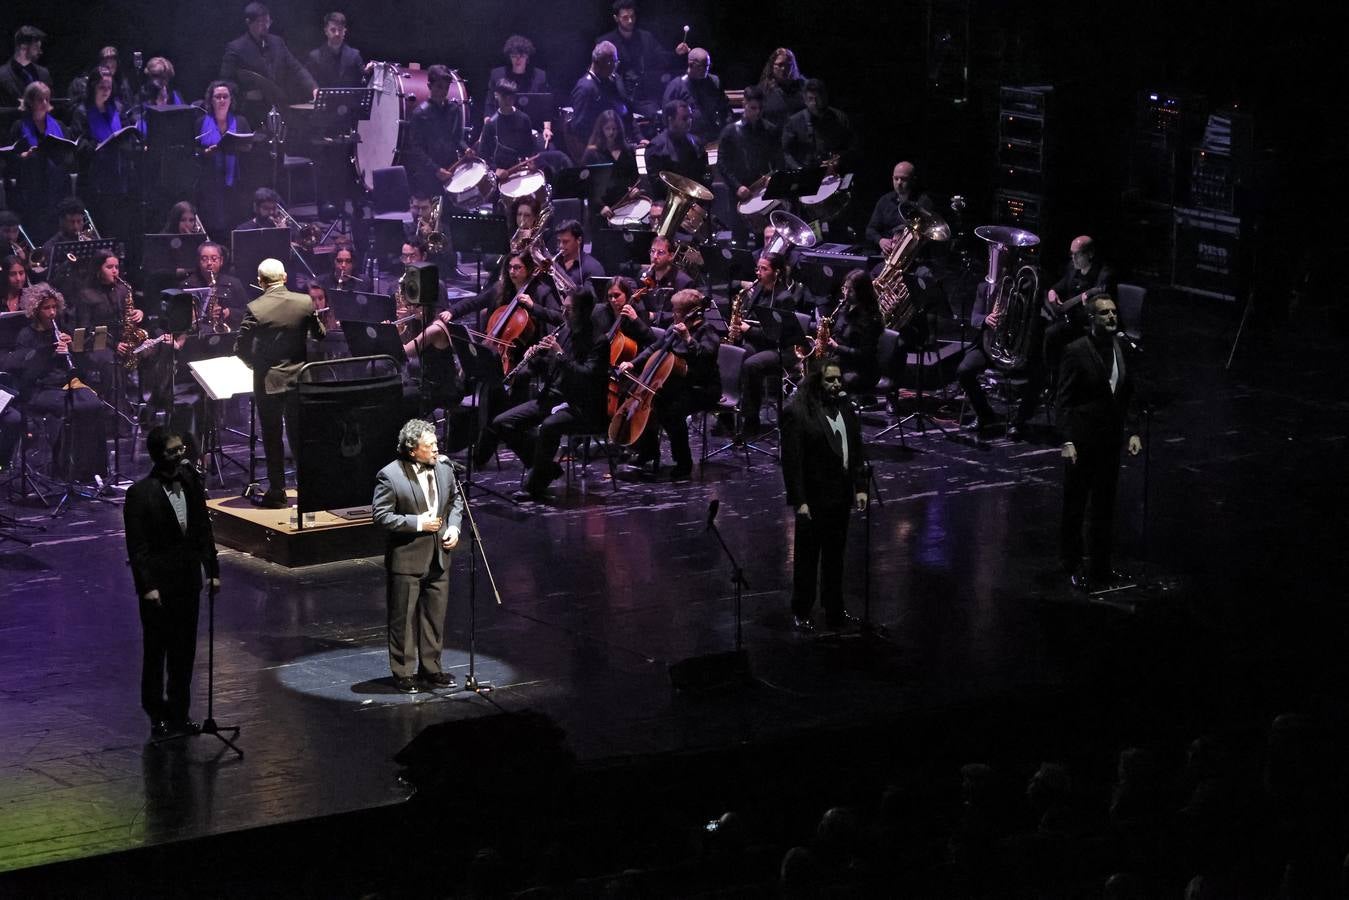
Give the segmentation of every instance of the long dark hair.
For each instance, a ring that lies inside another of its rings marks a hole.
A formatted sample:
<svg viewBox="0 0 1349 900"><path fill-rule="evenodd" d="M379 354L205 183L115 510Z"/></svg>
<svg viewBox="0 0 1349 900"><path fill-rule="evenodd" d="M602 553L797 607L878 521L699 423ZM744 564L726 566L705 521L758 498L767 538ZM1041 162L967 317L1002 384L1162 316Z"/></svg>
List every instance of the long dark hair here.
<svg viewBox="0 0 1349 900"><path fill-rule="evenodd" d="M532 278L536 267L534 262L528 251L517 253L509 253L502 259L502 268L498 282L499 293L497 305L502 305L510 301L517 294L517 289L511 281L509 275L509 264L512 259L520 259L526 270L529 277Z"/></svg>
<svg viewBox="0 0 1349 900"><path fill-rule="evenodd" d="M850 317L859 316L853 321L880 320L881 314L872 279L864 269L854 269L845 277L842 287L842 295L845 301L845 309Z"/></svg>
<svg viewBox="0 0 1349 900"><path fill-rule="evenodd" d="M793 402L801 404L804 408L813 412L821 407L824 397L823 376L826 369L831 366L842 368L837 357L827 355L820 358L810 358L804 363L805 372L800 388L793 397Z"/></svg>
<svg viewBox="0 0 1349 900"><path fill-rule="evenodd" d="M616 149L624 149L627 145L625 130L621 119L614 110L604 110L597 118L593 127L586 149L612 153ZM617 126L616 146L610 146L604 136L604 126L612 120Z"/></svg>

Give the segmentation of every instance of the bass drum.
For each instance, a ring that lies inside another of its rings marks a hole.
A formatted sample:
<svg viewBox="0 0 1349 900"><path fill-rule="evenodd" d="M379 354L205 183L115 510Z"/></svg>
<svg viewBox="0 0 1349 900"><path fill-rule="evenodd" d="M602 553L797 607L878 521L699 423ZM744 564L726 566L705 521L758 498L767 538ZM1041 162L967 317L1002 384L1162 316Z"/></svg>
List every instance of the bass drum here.
<svg viewBox="0 0 1349 900"><path fill-rule="evenodd" d="M831 221L844 211L850 200L851 175L845 176L830 174L823 179L816 194L801 197L801 204L804 218L808 220Z"/></svg>
<svg viewBox="0 0 1349 900"><path fill-rule="evenodd" d="M355 163L357 172L367 190L373 190L375 170L392 166L398 162L398 153L401 143L403 126L417 105L429 98L429 91L425 70L386 62L375 62L368 86L373 92L370 118L356 124L360 140L355 147ZM466 122L468 118L468 89L462 78L452 69L449 99L464 105Z"/></svg>

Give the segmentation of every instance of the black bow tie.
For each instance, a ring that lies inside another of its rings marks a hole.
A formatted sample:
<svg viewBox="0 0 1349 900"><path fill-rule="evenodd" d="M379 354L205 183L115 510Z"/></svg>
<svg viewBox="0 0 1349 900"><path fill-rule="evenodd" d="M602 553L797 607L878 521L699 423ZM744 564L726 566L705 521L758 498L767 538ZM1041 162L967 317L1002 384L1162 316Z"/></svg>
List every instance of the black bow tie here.
<svg viewBox="0 0 1349 900"><path fill-rule="evenodd" d="M155 475L166 485L171 485L175 483L183 483L184 479L182 466L175 466L173 470L166 472L160 470L156 470Z"/></svg>
<svg viewBox="0 0 1349 900"><path fill-rule="evenodd" d="M414 462L414 467L417 474L422 474L428 472L433 472L435 468L435 463L428 463Z"/></svg>

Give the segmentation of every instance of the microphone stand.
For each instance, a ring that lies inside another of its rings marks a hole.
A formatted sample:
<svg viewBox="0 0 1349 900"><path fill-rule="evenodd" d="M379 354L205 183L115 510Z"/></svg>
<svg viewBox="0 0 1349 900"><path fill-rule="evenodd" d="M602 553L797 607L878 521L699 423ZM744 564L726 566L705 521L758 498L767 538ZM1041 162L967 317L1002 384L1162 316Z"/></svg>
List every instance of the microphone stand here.
<svg viewBox="0 0 1349 900"><path fill-rule="evenodd" d="M749 587L742 568L715 523L715 519L719 504L719 500L712 500L710 507L706 529L713 533L731 565L732 571L731 580L734 587L735 635L735 654L744 654L742 632L742 600L743 590Z"/></svg>
<svg viewBox="0 0 1349 900"><path fill-rule="evenodd" d="M875 476L874 469L869 462L864 461L862 465L865 469L868 482L868 493L869 501L864 513L864 599L863 614L860 626L862 633L885 636L886 630L883 625L873 625L871 620L872 572L872 505L871 497L874 493L874 505L884 505L883 496Z"/></svg>
<svg viewBox="0 0 1349 900"><path fill-rule="evenodd" d="M476 562L480 554L497 605L501 607L502 601L481 537L473 510L471 499L464 483L460 482L455 472L455 465L451 464L451 476L453 482L464 498L464 513L469 526L469 630L468 634L469 668L462 690L480 694L490 693L495 687L489 682L479 680L476 675Z"/></svg>

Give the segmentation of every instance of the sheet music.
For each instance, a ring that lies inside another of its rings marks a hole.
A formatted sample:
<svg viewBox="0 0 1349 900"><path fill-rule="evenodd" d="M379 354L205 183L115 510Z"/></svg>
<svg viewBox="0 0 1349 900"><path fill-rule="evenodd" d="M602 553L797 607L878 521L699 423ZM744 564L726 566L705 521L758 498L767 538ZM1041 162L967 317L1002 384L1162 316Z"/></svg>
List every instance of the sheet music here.
<svg viewBox="0 0 1349 900"><path fill-rule="evenodd" d="M253 394L252 370L237 356L222 356L189 362L188 366L194 378L205 391L208 397L213 400L222 400L241 395L245 396Z"/></svg>

